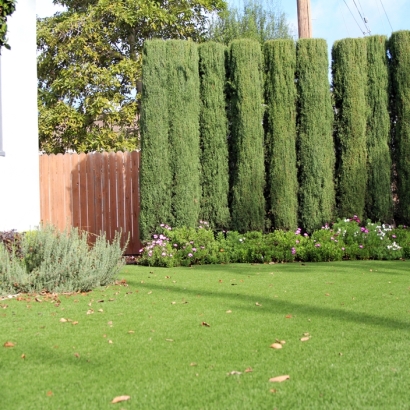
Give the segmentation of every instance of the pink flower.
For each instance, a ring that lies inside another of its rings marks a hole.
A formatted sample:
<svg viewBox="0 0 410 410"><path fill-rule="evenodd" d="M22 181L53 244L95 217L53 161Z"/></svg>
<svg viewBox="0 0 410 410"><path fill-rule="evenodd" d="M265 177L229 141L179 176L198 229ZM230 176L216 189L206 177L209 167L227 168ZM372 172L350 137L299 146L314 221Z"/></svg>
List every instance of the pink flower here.
<svg viewBox="0 0 410 410"><path fill-rule="evenodd" d="M345 248L344 247L340 248L344 251L345 251Z"/></svg>
<svg viewBox="0 0 410 410"><path fill-rule="evenodd" d="M316 243L315 246L316 247L320 247L321 246L320 243Z"/></svg>
<svg viewBox="0 0 410 410"><path fill-rule="evenodd" d="M192 253L189 253L188 256L189 257L191 258L193 255Z"/></svg>
<svg viewBox="0 0 410 410"><path fill-rule="evenodd" d="M198 250L196 248L192 248L192 251L195 252Z"/></svg>
<svg viewBox="0 0 410 410"><path fill-rule="evenodd" d="M360 246L358 247L362 249L363 247L363 245L358 245Z"/></svg>
<svg viewBox="0 0 410 410"><path fill-rule="evenodd" d="M162 254L162 256L166 256L166 252L162 252L161 256Z"/></svg>
<svg viewBox="0 0 410 410"><path fill-rule="evenodd" d="M291 251L293 255L296 254L296 250L293 246L291 250Z"/></svg>

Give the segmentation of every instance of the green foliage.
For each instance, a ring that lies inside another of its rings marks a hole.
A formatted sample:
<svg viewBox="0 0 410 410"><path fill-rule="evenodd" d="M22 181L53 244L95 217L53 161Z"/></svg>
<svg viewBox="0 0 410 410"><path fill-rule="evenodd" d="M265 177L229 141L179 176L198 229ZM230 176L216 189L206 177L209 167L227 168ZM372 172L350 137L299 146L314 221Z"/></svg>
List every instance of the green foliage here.
<svg viewBox="0 0 410 410"><path fill-rule="evenodd" d="M169 155L172 181L171 190L171 202L172 224L178 227L194 227L199 219L199 213L201 196L200 177L200 165L199 160L200 152L199 129L200 101L200 87L198 61L198 48L195 43L177 40L171 40L166 43L167 53L168 82L167 91L168 95L169 129L169 140L170 150Z"/></svg>
<svg viewBox="0 0 410 410"><path fill-rule="evenodd" d="M57 0L56 4L66 6L68 10L38 21L38 43L39 127L40 148L48 153L64 152L69 149L84 152L99 150L132 150L138 146L137 111L137 83L141 75L141 57L144 40L155 38L167 39L176 38L199 40L204 37L209 13L224 10L227 4L222 0L184 0L170 1L128 0Z"/></svg>
<svg viewBox="0 0 410 410"><path fill-rule="evenodd" d="M300 223L307 232L312 232L327 222L331 221L334 212L335 200L334 174L335 160L333 136L333 114L328 76L328 51L326 41L319 39L303 39L298 41L296 51L296 71L298 95L298 141L299 185L299 207Z"/></svg>
<svg viewBox="0 0 410 410"><path fill-rule="evenodd" d="M268 214L275 229L295 229L297 225L298 199L297 195L298 189L296 155L296 97L295 76L296 56L294 40L273 40L265 43L264 50L266 78L265 85L265 101L267 106L265 119L266 131L265 147L266 151L267 186L267 200Z"/></svg>
<svg viewBox="0 0 410 410"><path fill-rule="evenodd" d="M51 226L47 226L37 231L32 231L23 236L21 243L22 255L12 252L11 256L2 243L0 246L0 293L38 292L42 291L53 292L63 292L88 291L99 286L104 286L112 282L122 265L122 257L123 251L120 245L120 235L116 235L111 245L106 239L104 235L97 237L94 245L90 249L87 239L87 234L81 232L76 228L63 232L59 232Z"/></svg>
<svg viewBox="0 0 410 410"><path fill-rule="evenodd" d="M143 81L141 115L141 152L140 177L140 237L145 240L149 238L159 224L165 222L171 222L171 179L169 133L168 98L167 92L168 80L168 72L166 42L159 40L152 40L145 43L143 59Z"/></svg>
<svg viewBox="0 0 410 410"><path fill-rule="evenodd" d="M278 5L266 0L245 1L243 13L236 8L230 8L220 13L212 20L209 28L208 39L226 44L227 46L233 39L248 38L257 41L262 45L265 41L280 38L286 38L290 39L292 35L291 29L286 20L285 14L279 9Z"/></svg>
<svg viewBox="0 0 410 410"><path fill-rule="evenodd" d="M212 42L207 42L199 45L199 63L201 108L200 115L201 177L202 195L200 213L200 217L210 223L212 227L221 229L228 226L229 221L228 194L229 190L229 181L228 158L226 105L225 98L225 63L226 49L223 45Z"/></svg>
<svg viewBox="0 0 410 410"><path fill-rule="evenodd" d="M10 49L7 38L7 18L15 11L16 5L16 0L0 0L0 53L3 46L7 49Z"/></svg>
<svg viewBox="0 0 410 410"><path fill-rule="evenodd" d="M380 220L386 222L390 221L392 214L391 173L392 162L390 152L390 126L389 103L390 94L389 85L389 74L387 56L387 42L385 36L373 36L367 38L367 73L368 77L367 98L368 109L367 126L367 156L368 176L366 200L366 216L372 220Z"/></svg>
<svg viewBox="0 0 410 410"><path fill-rule="evenodd" d="M367 117L367 43L365 39L346 39L335 42L332 51L332 60L333 84L336 114L336 180L337 184L336 197L339 216L345 215L356 214L362 219L364 214L367 182L367 171L366 167L367 159L366 129Z"/></svg>
<svg viewBox="0 0 410 410"><path fill-rule="evenodd" d="M397 192L399 199L396 212L396 219L401 223L406 224L410 224L410 75L409 71L410 61L410 31L399 31L392 34L389 43L389 48L391 56L391 64L393 92L393 111L394 137L393 141L394 151L394 159L397 177Z"/></svg>
<svg viewBox="0 0 410 410"><path fill-rule="evenodd" d="M231 134L230 138L231 190L231 213L233 229L243 232L251 230L264 230L265 203L264 194L265 181L264 156L263 105L262 55L259 43L251 40L243 39L233 41L230 46L229 75L231 89L230 112Z"/></svg>

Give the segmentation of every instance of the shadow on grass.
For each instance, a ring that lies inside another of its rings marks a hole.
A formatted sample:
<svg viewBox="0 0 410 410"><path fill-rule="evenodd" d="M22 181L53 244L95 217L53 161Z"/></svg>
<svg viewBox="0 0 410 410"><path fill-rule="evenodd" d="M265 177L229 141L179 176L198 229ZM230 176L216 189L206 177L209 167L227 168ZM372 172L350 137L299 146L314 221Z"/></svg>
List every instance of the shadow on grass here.
<svg viewBox="0 0 410 410"><path fill-rule="evenodd" d="M152 290L172 291L176 293L206 296L214 298L220 298L233 299L238 301L251 303L248 307L242 305L237 308L255 311L255 307L256 297L258 303L262 304L263 308L259 308L258 312L276 314L280 313L287 314L292 313L293 315L300 314L319 317L326 317L338 320L370 325L381 327L394 330L403 330L410 333L410 323L385 317L362 313L358 313L335 308L325 308L275 299L250 295L236 294L225 292L212 292L201 289L189 289L176 286L166 286L155 284L143 284L139 283L137 287Z"/></svg>

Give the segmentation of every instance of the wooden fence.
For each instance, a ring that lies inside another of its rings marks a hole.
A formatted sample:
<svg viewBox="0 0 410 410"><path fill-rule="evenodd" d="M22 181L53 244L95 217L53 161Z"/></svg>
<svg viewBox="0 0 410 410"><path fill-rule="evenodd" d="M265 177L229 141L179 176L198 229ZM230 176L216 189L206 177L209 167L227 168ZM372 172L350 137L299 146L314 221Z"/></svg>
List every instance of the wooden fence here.
<svg viewBox="0 0 410 410"><path fill-rule="evenodd" d="M122 245L129 235L129 243L125 254L137 254L141 246L139 235L139 164L140 156L139 152L118 152L116 153L105 153L40 155L40 185L41 217L42 223L51 223L60 229L64 229L68 226L74 226L93 234L97 235L101 232L105 232L108 239L112 239L117 231L122 231ZM90 234L90 239L96 236Z"/></svg>

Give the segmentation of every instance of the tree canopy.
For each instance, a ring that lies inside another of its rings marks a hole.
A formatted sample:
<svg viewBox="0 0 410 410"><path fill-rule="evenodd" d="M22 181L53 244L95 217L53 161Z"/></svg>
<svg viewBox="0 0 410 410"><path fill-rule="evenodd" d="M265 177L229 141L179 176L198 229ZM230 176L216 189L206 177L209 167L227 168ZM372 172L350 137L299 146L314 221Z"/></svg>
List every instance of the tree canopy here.
<svg viewBox="0 0 410 410"><path fill-rule="evenodd" d="M264 0L246 0L244 4L243 11L235 7L231 7L213 16L208 31L208 38L214 41L223 43L227 45L233 40L243 38L247 38L255 40L262 44L269 40L281 38L292 38L293 31L286 19L285 14L281 11L278 3L274 1Z"/></svg>
<svg viewBox="0 0 410 410"><path fill-rule="evenodd" d="M134 149L137 145L137 90L138 80L141 76L141 55L143 43L146 39L158 38L167 39L174 38L198 41L206 37L209 15L226 10L226 2L222 0L58 0L54 3L65 6L67 10L48 18L38 19L38 46L39 126L40 148L49 153L65 152L70 149L79 152L106 150Z"/></svg>
<svg viewBox="0 0 410 410"><path fill-rule="evenodd" d="M7 42L7 18L15 11L15 7L16 1L14 0L0 0L0 52L2 47L4 47L10 50L10 46Z"/></svg>

